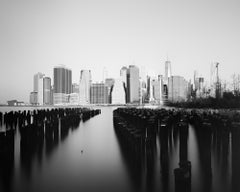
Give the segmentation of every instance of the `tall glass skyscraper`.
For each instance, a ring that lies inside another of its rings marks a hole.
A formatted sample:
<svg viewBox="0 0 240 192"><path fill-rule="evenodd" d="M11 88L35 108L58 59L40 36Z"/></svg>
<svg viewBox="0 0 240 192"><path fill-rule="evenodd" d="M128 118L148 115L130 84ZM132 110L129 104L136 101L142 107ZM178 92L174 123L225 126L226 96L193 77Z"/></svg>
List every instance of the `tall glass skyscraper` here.
<svg viewBox="0 0 240 192"><path fill-rule="evenodd" d="M65 65L60 65L56 67L54 67L54 91L53 95L54 99L54 104L63 104L68 103L68 95L71 94L72 90L72 71L64 66Z"/></svg>
<svg viewBox="0 0 240 192"><path fill-rule="evenodd" d="M170 78L172 76L171 63L170 61L166 61L165 64L165 83L167 86L168 82L168 78Z"/></svg>
<svg viewBox="0 0 240 192"><path fill-rule="evenodd" d="M40 73L38 73L34 75L34 79L33 92L36 92L37 94L37 98L36 98L38 106L39 105L43 105L43 82L44 74L39 72Z"/></svg>
<svg viewBox="0 0 240 192"><path fill-rule="evenodd" d="M89 70L81 70L80 74L79 89L79 104L81 105L90 104L90 94L91 78L91 71Z"/></svg>
<svg viewBox="0 0 240 192"><path fill-rule="evenodd" d="M127 77L127 90L128 96L126 97L130 100L127 102L134 103L138 103L140 100L140 88L139 73L139 69L138 67L134 65L130 65L128 70Z"/></svg>
<svg viewBox="0 0 240 192"><path fill-rule="evenodd" d="M44 77L43 80L43 104L46 105L50 105L51 103L51 78L49 77Z"/></svg>

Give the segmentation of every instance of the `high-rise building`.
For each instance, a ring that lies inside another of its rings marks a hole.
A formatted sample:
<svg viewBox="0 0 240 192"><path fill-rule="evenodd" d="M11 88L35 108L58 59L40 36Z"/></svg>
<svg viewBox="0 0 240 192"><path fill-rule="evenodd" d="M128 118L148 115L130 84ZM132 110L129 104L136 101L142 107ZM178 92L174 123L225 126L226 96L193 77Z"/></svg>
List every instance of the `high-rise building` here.
<svg viewBox="0 0 240 192"><path fill-rule="evenodd" d="M112 103L112 89L114 85L115 81L113 78L106 78L105 80L105 84L108 88L108 102L109 104Z"/></svg>
<svg viewBox="0 0 240 192"><path fill-rule="evenodd" d="M158 75L158 78L157 79L153 79L152 83L153 89L153 96L157 104L163 104L163 79L162 75Z"/></svg>
<svg viewBox="0 0 240 192"><path fill-rule="evenodd" d="M125 93L125 102L129 102L127 100L128 91L127 86L127 80L128 68L126 67L122 67L120 71L120 76L124 85Z"/></svg>
<svg viewBox="0 0 240 192"><path fill-rule="evenodd" d="M127 74L128 68L126 67L122 67L120 71L120 77L121 77L123 82L125 85L126 87L127 81Z"/></svg>
<svg viewBox="0 0 240 192"><path fill-rule="evenodd" d="M81 70L80 74L79 89L79 104L81 105L90 104L90 94L91 78L91 71L89 70Z"/></svg>
<svg viewBox="0 0 240 192"><path fill-rule="evenodd" d="M34 81L33 92L37 92L37 104L39 105L43 105L43 82L44 74L39 72L40 73L35 74L34 77Z"/></svg>
<svg viewBox="0 0 240 192"><path fill-rule="evenodd" d="M64 104L69 102L68 99L69 94L71 94L72 90L72 71L64 66L65 65L60 65L56 67L54 67L54 91L53 95L54 99L54 104Z"/></svg>
<svg viewBox="0 0 240 192"><path fill-rule="evenodd" d="M168 101L173 102L177 102L186 101L188 96L188 83L183 77L179 76L171 76L168 80Z"/></svg>
<svg viewBox="0 0 240 192"><path fill-rule="evenodd" d="M43 104L46 105L50 105L51 103L51 78L49 77L44 77L43 80Z"/></svg>
<svg viewBox="0 0 240 192"><path fill-rule="evenodd" d="M139 73L139 69L138 67L134 65L130 65L128 70L127 77L127 98L128 102L133 103L139 103L140 99L140 88Z"/></svg>
<svg viewBox="0 0 240 192"><path fill-rule="evenodd" d="M53 95L54 93L54 86L52 84L51 88L50 97L50 105L53 105L54 103Z"/></svg>
<svg viewBox="0 0 240 192"><path fill-rule="evenodd" d="M152 85L153 78L149 76L147 76L147 102L149 102L149 103L154 101L153 92L153 83Z"/></svg>
<svg viewBox="0 0 240 192"><path fill-rule="evenodd" d="M108 102L108 87L103 83L93 83L95 84L91 84L90 91L90 103L93 104L107 104Z"/></svg>
<svg viewBox="0 0 240 192"><path fill-rule="evenodd" d="M203 97L203 93L204 85L203 86L204 82L204 78L202 77L199 77L195 78L195 85L196 97L199 98Z"/></svg>
<svg viewBox="0 0 240 192"><path fill-rule="evenodd" d="M168 82L168 78L170 78L172 76L171 63L170 61L166 61L165 64L165 82L164 82L167 86Z"/></svg>
<svg viewBox="0 0 240 192"><path fill-rule="evenodd" d="M112 104L126 104L125 95L125 93L124 84L121 78L119 79L115 79L115 81L112 91Z"/></svg>
<svg viewBox="0 0 240 192"><path fill-rule="evenodd" d="M38 96L38 92L34 91L30 93L30 104L35 105L39 104L38 103L38 99L37 101Z"/></svg>

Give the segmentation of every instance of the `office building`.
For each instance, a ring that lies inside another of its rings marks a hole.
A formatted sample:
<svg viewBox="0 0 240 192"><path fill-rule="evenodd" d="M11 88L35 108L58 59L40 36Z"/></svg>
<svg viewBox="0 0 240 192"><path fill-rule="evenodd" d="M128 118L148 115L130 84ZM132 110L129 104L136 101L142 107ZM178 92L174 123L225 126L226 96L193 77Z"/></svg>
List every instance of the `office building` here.
<svg viewBox="0 0 240 192"><path fill-rule="evenodd" d="M112 103L112 89L114 85L115 81L113 78L108 78L106 79L105 80L105 84L108 88L108 102L109 104Z"/></svg>
<svg viewBox="0 0 240 192"><path fill-rule="evenodd" d="M57 105L65 104L69 102L69 94L71 94L72 90L72 71L64 66L65 65L60 65L56 67L54 67L54 91L53 95L54 99L54 104Z"/></svg>
<svg viewBox="0 0 240 192"><path fill-rule="evenodd" d="M153 79L152 81L153 91L153 97L156 103L159 104L163 104L163 79L162 75L158 75L158 78L157 79Z"/></svg>
<svg viewBox="0 0 240 192"><path fill-rule="evenodd" d="M43 91L44 93L43 88L43 82L44 74L39 72L40 73L35 74L34 77L34 81L33 92L37 92L37 104L39 105L43 105L44 101L43 100L43 93L44 95Z"/></svg>
<svg viewBox="0 0 240 192"><path fill-rule="evenodd" d="M171 102L177 102L186 101L188 96L188 83L183 77L179 76L171 76L168 80L168 101Z"/></svg>
<svg viewBox="0 0 240 192"><path fill-rule="evenodd" d="M93 83L95 84L91 84L90 91L90 103L93 104L107 104L108 102L108 87L103 83Z"/></svg>
<svg viewBox="0 0 240 192"><path fill-rule="evenodd" d="M165 82L164 82L167 86L168 82L168 78L170 78L172 76L171 63L170 61L166 61L165 64Z"/></svg>
<svg viewBox="0 0 240 192"><path fill-rule="evenodd" d="M122 67L120 71L120 76L124 85L125 93L125 102L127 102L128 89L127 88L127 80L128 68L126 67Z"/></svg>
<svg viewBox="0 0 240 192"><path fill-rule="evenodd" d="M51 78L49 77L44 77L43 80L43 104L46 105L51 105Z"/></svg>
<svg viewBox="0 0 240 192"><path fill-rule="evenodd" d="M127 101L130 103L139 103L140 99L140 88L139 73L139 69L138 67L134 65L130 65L128 70L127 73Z"/></svg>
<svg viewBox="0 0 240 192"><path fill-rule="evenodd" d="M112 104L126 104L125 97L125 93L124 84L121 78L119 79L115 79L115 81L112 91Z"/></svg>
<svg viewBox="0 0 240 192"><path fill-rule="evenodd" d="M204 78L202 77L197 77L195 80L195 85L196 97L199 98L203 97L204 95Z"/></svg>
<svg viewBox="0 0 240 192"><path fill-rule="evenodd" d="M152 84L153 78L149 76L147 76L147 103L153 102L154 101L153 92L153 85Z"/></svg>
<svg viewBox="0 0 240 192"><path fill-rule="evenodd" d="M30 93L30 104L33 105L37 105L38 103L38 99L37 101L38 96L38 92L34 91Z"/></svg>
<svg viewBox="0 0 240 192"><path fill-rule="evenodd" d="M90 104L90 94L91 78L91 71L89 70L81 70L80 74L79 89L79 104L82 105Z"/></svg>

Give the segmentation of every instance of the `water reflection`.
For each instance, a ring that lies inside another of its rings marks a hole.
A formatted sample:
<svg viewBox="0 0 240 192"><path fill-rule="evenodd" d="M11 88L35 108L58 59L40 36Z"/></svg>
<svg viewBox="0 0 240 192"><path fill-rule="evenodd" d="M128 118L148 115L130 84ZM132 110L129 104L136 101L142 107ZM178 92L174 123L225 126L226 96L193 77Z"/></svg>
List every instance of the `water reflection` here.
<svg viewBox="0 0 240 192"><path fill-rule="evenodd" d="M0 191L3 191L10 192L12 188L12 181L14 170L14 134L13 130L11 130L4 132L0 132Z"/></svg>
<svg viewBox="0 0 240 192"><path fill-rule="evenodd" d="M0 118L0 124L2 128L0 135L0 191L12 192L23 189L29 191L47 191L51 190L64 191L132 191L153 192L158 191L171 192L176 191L211 192L240 191L240 124L236 122L231 125L213 120L204 115L204 122L197 121L193 123L186 113L175 111L155 112L151 110L141 112L135 111L122 117L120 125L124 130L117 129L115 123L115 133L112 121L112 109L106 108L98 118L90 119L92 113L88 112L83 116L67 111L53 110L51 115L50 111L11 112ZM15 147L20 141L19 156ZM129 117L134 113L133 120ZM129 188L128 181L131 184Z"/></svg>
<svg viewBox="0 0 240 192"><path fill-rule="evenodd" d="M160 111L154 111L143 109L133 109L117 109L114 114L116 134L124 157L136 191L200 191L240 191L240 185L238 179L240 176L239 161L240 163L240 142L240 127L238 122L230 124L226 119L220 120L220 116L216 115L212 117L206 113L203 122L189 120L189 114L183 112L179 117L179 111L172 111L168 112ZM160 121L155 122L156 129L153 125L150 129L149 123L140 122L146 120L159 113L166 115L159 115ZM139 147L143 148L134 152L130 149ZM172 153L179 149L178 158ZM156 166L158 158L158 152L160 159L160 166ZM138 130L146 130L147 134L140 132ZM141 144L135 139L138 135ZM155 173L160 171L160 176ZM193 124L189 126L188 121ZM158 185L159 180L162 183ZM141 123L134 123L137 121ZM189 136L189 129L191 133Z"/></svg>
<svg viewBox="0 0 240 192"><path fill-rule="evenodd" d="M74 131L79 126L82 116L85 116L85 121L100 113L100 110L94 110L75 108L70 109L66 108L64 109L52 109L50 112L48 109L28 111L11 111L4 114L0 113L0 162L0 191L12 192L12 178L18 173L14 169L14 157L17 152L15 154L14 146L14 142L20 135L20 167L21 175L24 174L25 178L30 181L32 178L32 170L33 164L36 160L40 166L42 163L43 156L50 157L51 154L58 145L60 137L62 142L67 137L69 130ZM19 133L16 136L16 128ZM22 186L21 188L26 188ZM45 155L42 153L45 152Z"/></svg>

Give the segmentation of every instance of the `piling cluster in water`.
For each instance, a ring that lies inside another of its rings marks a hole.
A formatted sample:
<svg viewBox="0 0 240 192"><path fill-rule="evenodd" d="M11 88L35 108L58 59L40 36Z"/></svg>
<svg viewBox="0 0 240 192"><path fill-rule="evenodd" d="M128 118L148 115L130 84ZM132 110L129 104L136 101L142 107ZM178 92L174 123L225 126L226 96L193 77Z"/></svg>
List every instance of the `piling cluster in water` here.
<svg viewBox="0 0 240 192"><path fill-rule="evenodd" d="M159 138L160 144L160 157L162 170L162 174L168 174L168 149L172 139L179 138L179 167L174 169L175 181L175 191L191 191L191 163L188 159L188 140L189 124L191 124L195 130L199 145L206 150L200 153L204 155L204 167L206 170L206 177L210 179L212 175L211 166L211 143L214 142L219 145L230 137L227 136L230 132L236 143L236 137L240 132L240 119L239 112L230 117L219 113L203 112L192 110L179 110L173 109L169 110L165 109L154 109L132 108L118 108L113 112L114 124L115 130L121 141L123 143L131 149L133 153L139 154L144 153L147 149L156 148L156 138ZM233 142L233 146L237 146Z"/></svg>
<svg viewBox="0 0 240 192"><path fill-rule="evenodd" d="M0 125L5 127L4 131L0 132L1 141L0 150L4 145L4 141L8 142L10 137L12 141L15 130L18 126L21 137L25 137L29 138L33 140L38 137L46 137L46 139L55 136L53 135L58 135L58 131L62 136L66 132L72 127L73 128L78 126L81 120L85 121L101 113L99 109L95 110L91 110L86 108L58 108L53 109L44 109L29 111L31 110L25 111L27 110L21 111L11 111L4 114L0 112Z"/></svg>
<svg viewBox="0 0 240 192"><path fill-rule="evenodd" d="M42 151L45 146L46 152L47 153L51 152L54 146L58 145L59 137L62 141L68 134L69 130L72 130L78 127L81 120L84 122L93 117L101 113L101 109L94 110L86 108L55 108L53 109L42 109L30 111L31 110L17 111L12 111L4 113L4 114L0 112L0 164L1 176L7 180L8 176L7 175L11 173L12 166L14 161L14 136L18 130L21 137L20 144L20 158L22 166L28 170L31 165L31 161L34 155L42 155Z"/></svg>

